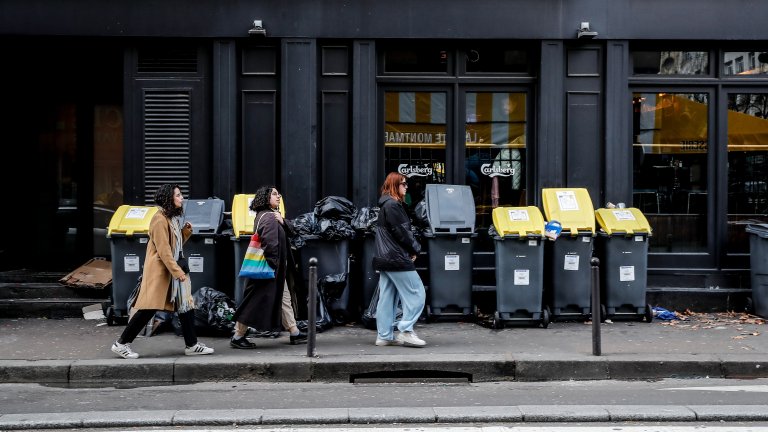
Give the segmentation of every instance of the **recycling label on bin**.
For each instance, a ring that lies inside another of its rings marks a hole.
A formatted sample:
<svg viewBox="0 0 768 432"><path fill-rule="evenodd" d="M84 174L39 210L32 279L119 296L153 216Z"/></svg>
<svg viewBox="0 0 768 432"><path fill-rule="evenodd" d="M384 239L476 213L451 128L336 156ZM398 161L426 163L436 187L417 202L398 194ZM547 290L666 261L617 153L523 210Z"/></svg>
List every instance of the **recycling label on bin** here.
<svg viewBox="0 0 768 432"><path fill-rule="evenodd" d="M143 208L130 208L127 212L124 217L124 219L144 219L146 216L149 209L145 207Z"/></svg>
<svg viewBox="0 0 768 432"><path fill-rule="evenodd" d="M617 221L633 221L637 219L635 217L630 210L611 210L614 215L614 216Z"/></svg>
<svg viewBox="0 0 768 432"><path fill-rule="evenodd" d="M514 285L530 285L529 271L528 269L514 269Z"/></svg>
<svg viewBox="0 0 768 432"><path fill-rule="evenodd" d="M529 215L527 210L525 209L510 209L512 210L508 210L508 216L509 220L514 221L529 221Z"/></svg>
<svg viewBox="0 0 768 432"><path fill-rule="evenodd" d="M460 270L460 259L459 255L445 255L445 270L448 271L456 271Z"/></svg>
<svg viewBox="0 0 768 432"><path fill-rule="evenodd" d="M578 211L579 209L578 202L575 195L574 191L557 191L556 195L561 211Z"/></svg>
<svg viewBox="0 0 768 432"><path fill-rule="evenodd" d="M619 269L619 273L620 281L624 282L627 281L634 281L635 279L635 270L634 266L620 266Z"/></svg>
<svg viewBox="0 0 768 432"><path fill-rule="evenodd" d="M188 264L190 269L190 273L202 273L204 270L204 257L200 256L188 257Z"/></svg>
<svg viewBox="0 0 768 432"><path fill-rule="evenodd" d="M140 272L140 260L138 256L134 255L124 256L124 272Z"/></svg>
<svg viewBox="0 0 768 432"><path fill-rule="evenodd" d="M571 271L578 271L579 267L579 255L565 255L564 260L564 270Z"/></svg>

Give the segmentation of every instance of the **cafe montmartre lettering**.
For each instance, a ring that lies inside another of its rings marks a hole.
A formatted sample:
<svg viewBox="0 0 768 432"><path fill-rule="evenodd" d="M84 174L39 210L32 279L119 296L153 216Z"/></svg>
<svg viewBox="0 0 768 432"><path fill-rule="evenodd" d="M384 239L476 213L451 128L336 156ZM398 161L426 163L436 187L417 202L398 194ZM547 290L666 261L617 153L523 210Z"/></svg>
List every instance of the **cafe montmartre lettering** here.
<svg viewBox="0 0 768 432"><path fill-rule="evenodd" d="M421 144L444 143L446 134L444 133L416 132L385 132L385 143L414 143Z"/></svg>
<svg viewBox="0 0 768 432"><path fill-rule="evenodd" d="M385 132L385 143L401 143L424 144L445 144L446 140L446 133L416 132ZM467 131L465 139L467 143L472 143L483 142L482 137L478 142L478 133L473 131Z"/></svg>

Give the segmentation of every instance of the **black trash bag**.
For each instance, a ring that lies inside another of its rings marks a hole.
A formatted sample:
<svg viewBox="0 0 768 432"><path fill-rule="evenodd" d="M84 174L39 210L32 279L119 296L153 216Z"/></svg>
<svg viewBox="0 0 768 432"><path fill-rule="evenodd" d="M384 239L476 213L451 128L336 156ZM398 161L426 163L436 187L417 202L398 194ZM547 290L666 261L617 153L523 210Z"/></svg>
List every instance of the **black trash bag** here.
<svg viewBox="0 0 768 432"><path fill-rule="evenodd" d="M379 207L363 207L358 210L353 219L351 224L354 229L361 232L372 232L374 226L376 226L378 219Z"/></svg>
<svg viewBox="0 0 768 432"><path fill-rule="evenodd" d="M413 215L413 219L414 224L422 228L429 227L429 223L427 209L426 200L421 200L414 208Z"/></svg>
<svg viewBox="0 0 768 432"><path fill-rule="evenodd" d="M195 307L194 311L195 319L195 328L198 334L203 334L217 336L231 336L234 331L235 322L233 321L233 317L235 310L235 304L226 294L210 287L202 287L193 295Z"/></svg>
<svg viewBox="0 0 768 432"><path fill-rule="evenodd" d="M338 196L328 196L318 201L315 205L314 212L317 217L320 218L351 221L356 211L356 206L351 201L346 198Z"/></svg>
<svg viewBox="0 0 768 432"><path fill-rule="evenodd" d="M329 312L323 295L318 291L317 295L318 299L317 301L316 324L316 332L322 332L333 327L333 320ZM305 332L308 331L308 320L297 320L297 326L300 330Z"/></svg>
<svg viewBox="0 0 768 432"><path fill-rule="evenodd" d="M491 239L492 238L495 236L499 236L498 232L493 224L491 224L488 229L488 235Z"/></svg>
<svg viewBox="0 0 768 432"><path fill-rule="evenodd" d="M322 239L329 240L333 240L354 239L355 235L355 231L352 227L349 222L342 220L323 219L319 219L319 235Z"/></svg>
<svg viewBox="0 0 768 432"><path fill-rule="evenodd" d="M347 286L347 273L341 273L337 274L333 274L327 275L318 281L318 285L320 290L326 299L333 301L339 299L342 295Z"/></svg>
<svg viewBox="0 0 768 432"><path fill-rule="evenodd" d="M183 334L180 320L177 313L168 311L157 311L154 316L151 322L151 331L150 335L144 335L147 336L152 336L167 331L173 331L176 336L182 336Z"/></svg>
<svg viewBox="0 0 768 432"><path fill-rule="evenodd" d="M314 213L304 213L293 220L293 227L296 235L291 236L289 240L293 248L300 249L305 245L307 237L317 235L319 228Z"/></svg>

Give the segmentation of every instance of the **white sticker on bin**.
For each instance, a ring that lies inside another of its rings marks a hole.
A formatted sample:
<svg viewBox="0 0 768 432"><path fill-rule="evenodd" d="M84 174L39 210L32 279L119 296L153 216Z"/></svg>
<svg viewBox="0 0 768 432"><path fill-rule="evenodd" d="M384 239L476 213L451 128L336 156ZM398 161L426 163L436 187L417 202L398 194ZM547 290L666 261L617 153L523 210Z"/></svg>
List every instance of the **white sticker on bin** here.
<svg viewBox="0 0 768 432"><path fill-rule="evenodd" d="M624 282L629 281L634 281L635 279L635 273L634 266L621 266L620 265L619 270L620 281Z"/></svg>
<svg viewBox="0 0 768 432"><path fill-rule="evenodd" d="M200 256L197 256L188 258L188 263L191 273L202 273L204 270L204 257Z"/></svg>
<svg viewBox="0 0 768 432"><path fill-rule="evenodd" d="M460 259L459 255L445 255L445 270L448 271L456 271L460 270Z"/></svg>
<svg viewBox="0 0 768 432"><path fill-rule="evenodd" d="M470 238L466 237L462 238L461 239L461 243L468 244L470 243Z"/></svg>
<svg viewBox="0 0 768 432"><path fill-rule="evenodd" d="M130 208L126 214L125 213L124 219L144 219L149 209L147 208Z"/></svg>
<svg viewBox="0 0 768 432"><path fill-rule="evenodd" d="M565 255L564 262L564 270L571 271L578 271L579 267L579 255Z"/></svg>
<svg viewBox="0 0 768 432"><path fill-rule="evenodd" d="M510 209L512 210L508 210L508 216L510 220L515 221L530 221L528 213L529 212L525 209Z"/></svg>
<svg viewBox="0 0 768 432"><path fill-rule="evenodd" d="M538 240L532 239L530 240L528 240L528 245L531 246L537 246L538 244Z"/></svg>
<svg viewBox="0 0 768 432"><path fill-rule="evenodd" d="M559 204L561 211L579 211L579 206L574 191L556 191L557 200Z"/></svg>
<svg viewBox="0 0 768 432"><path fill-rule="evenodd" d="M140 261L138 256L134 255L124 256L124 272L140 272Z"/></svg>
<svg viewBox="0 0 768 432"><path fill-rule="evenodd" d="M514 269L514 285L530 285L529 271L528 269Z"/></svg>
<svg viewBox="0 0 768 432"><path fill-rule="evenodd" d="M644 236L641 236L639 235L634 237L634 241L639 242L643 242L645 240Z"/></svg>
<svg viewBox="0 0 768 432"><path fill-rule="evenodd" d="M627 210L612 210L613 213L616 220L621 221L632 221L636 220L636 219L631 211Z"/></svg>

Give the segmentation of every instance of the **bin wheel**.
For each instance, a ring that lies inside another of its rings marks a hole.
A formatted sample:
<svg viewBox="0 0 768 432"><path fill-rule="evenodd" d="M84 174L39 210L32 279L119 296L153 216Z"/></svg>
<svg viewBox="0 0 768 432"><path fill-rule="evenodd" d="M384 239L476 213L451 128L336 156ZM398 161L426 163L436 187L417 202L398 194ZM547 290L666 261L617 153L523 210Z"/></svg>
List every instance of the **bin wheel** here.
<svg viewBox="0 0 768 432"><path fill-rule="evenodd" d="M541 324L542 328L547 329L550 323L550 313L548 307L545 307L542 312L542 317Z"/></svg>
<svg viewBox="0 0 768 432"><path fill-rule="evenodd" d="M652 323L653 319L653 310L650 304L647 304L645 309L645 313L644 318L646 323Z"/></svg>
<svg viewBox="0 0 768 432"><path fill-rule="evenodd" d="M746 300L745 308L745 312L749 313L750 314L754 314L754 308L753 301L751 297L747 297Z"/></svg>
<svg viewBox="0 0 768 432"><path fill-rule="evenodd" d="M599 318L601 323L603 323L606 321L607 317L607 309L605 305L601 303L600 308L600 314Z"/></svg>
<svg viewBox="0 0 768 432"><path fill-rule="evenodd" d="M504 327L504 322L501 318L500 314L497 310L495 313L494 311L494 315L492 323L492 328L495 329L503 329Z"/></svg>
<svg viewBox="0 0 768 432"><path fill-rule="evenodd" d="M113 326L117 325L115 318L114 306L109 306L106 310L105 317L106 315L106 321L108 326Z"/></svg>

